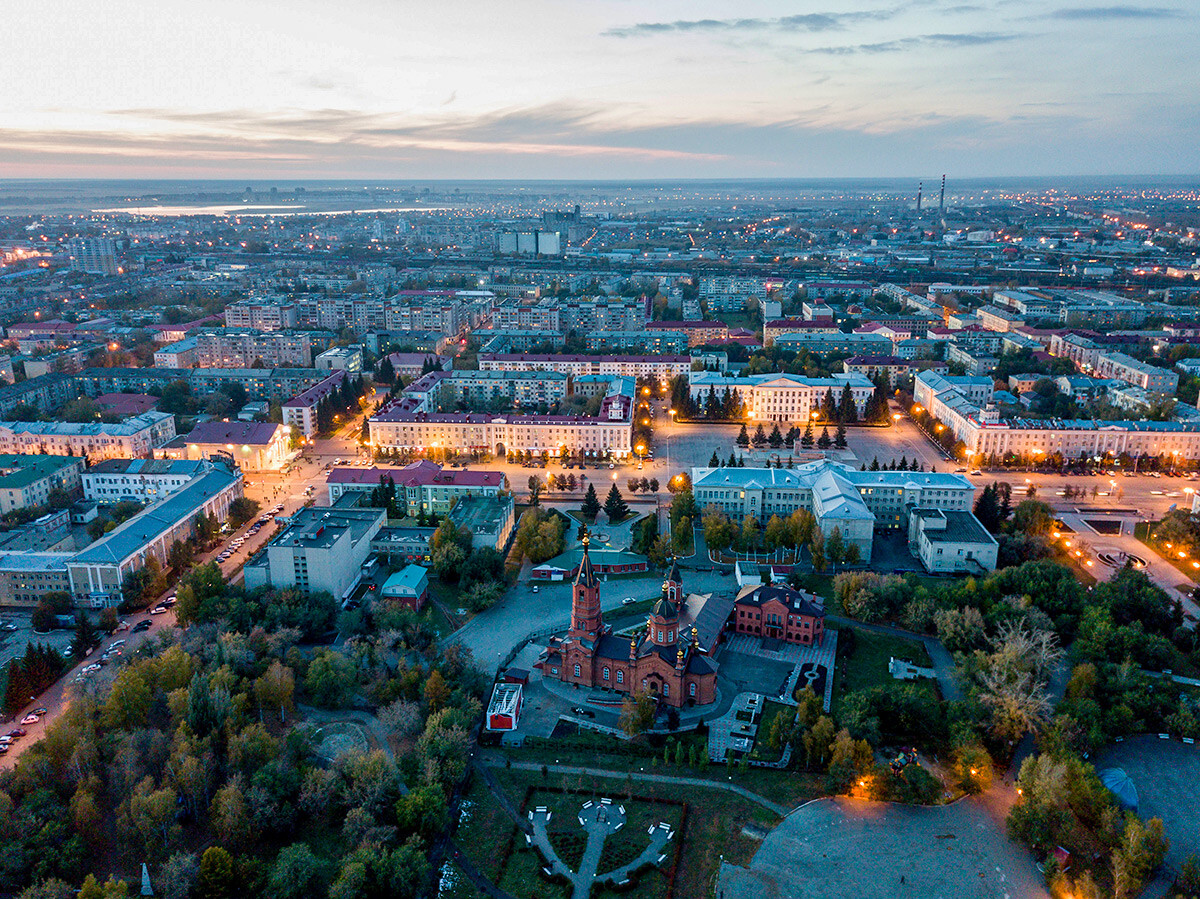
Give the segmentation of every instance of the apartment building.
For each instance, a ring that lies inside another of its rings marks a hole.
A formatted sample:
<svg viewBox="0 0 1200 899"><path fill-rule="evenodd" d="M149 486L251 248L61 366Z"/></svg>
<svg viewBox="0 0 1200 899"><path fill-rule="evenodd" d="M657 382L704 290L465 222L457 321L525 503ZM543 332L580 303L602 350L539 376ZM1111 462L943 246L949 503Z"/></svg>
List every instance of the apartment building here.
<svg viewBox="0 0 1200 899"><path fill-rule="evenodd" d="M269 331L227 329L200 331L195 336L197 365L204 368L308 368L313 366L311 337L306 333L281 330Z"/></svg>
<svg viewBox="0 0 1200 899"><path fill-rule="evenodd" d="M587 375L644 378L666 381L673 377L690 372L692 358L688 355L605 355L601 356L541 354L479 353L478 360L481 371L555 371L575 378Z"/></svg>
<svg viewBox="0 0 1200 899"><path fill-rule="evenodd" d="M686 335L689 347L696 346L727 340L730 334L728 326L718 321L692 321L654 321L645 323L645 329L649 332L670 332ZM641 325L627 329L634 330Z"/></svg>
<svg viewBox="0 0 1200 899"><path fill-rule="evenodd" d="M262 331L294 330L298 325L297 309L294 302L278 298L249 298L228 305L223 312L226 328Z"/></svg>
<svg viewBox="0 0 1200 899"><path fill-rule="evenodd" d="M154 358L154 364L156 368L186 369L196 367L198 363L198 340L194 337L189 337L167 345L155 351Z"/></svg>
<svg viewBox="0 0 1200 899"><path fill-rule="evenodd" d="M73 497L77 496L81 486L81 473L84 467L84 460L80 457L36 455L1 455L0 460L0 514L28 508L35 508L47 504L52 491L60 490Z"/></svg>
<svg viewBox="0 0 1200 899"><path fill-rule="evenodd" d="M841 333L837 325L833 322L832 317L819 317L812 319L779 319L765 322L763 335L764 345L768 347L774 344L778 338L796 334L823 335L835 335Z"/></svg>
<svg viewBox="0 0 1200 899"><path fill-rule="evenodd" d="M771 342L781 350L794 351L804 350L817 355L858 355L863 354L876 355L893 354L894 344L889 338L880 334L868 333L856 333L846 334L835 331L831 333L806 333L796 332L775 335Z"/></svg>
<svg viewBox="0 0 1200 899"><path fill-rule="evenodd" d="M127 459L149 457L152 451L175 436L175 418L170 414L154 411L128 418L119 423L93 422L88 423L0 421L0 453L85 456L91 463L115 457Z"/></svg>
<svg viewBox="0 0 1200 899"><path fill-rule="evenodd" d="M1096 377L1117 379L1152 393L1165 394L1173 397L1178 387L1179 375L1170 369L1154 366L1135 359L1123 353L1113 352L1099 354L1095 367Z"/></svg>

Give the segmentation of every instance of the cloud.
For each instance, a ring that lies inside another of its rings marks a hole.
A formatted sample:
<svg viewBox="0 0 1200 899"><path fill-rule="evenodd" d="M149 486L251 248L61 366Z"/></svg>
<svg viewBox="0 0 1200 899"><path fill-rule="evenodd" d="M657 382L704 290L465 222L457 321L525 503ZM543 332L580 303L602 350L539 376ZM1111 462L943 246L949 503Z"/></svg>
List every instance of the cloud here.
<svg viewBox="0 0 1200 899"><path fill-rule="evenodd" d="M1138 20L1139 19L1156 20L1185 18L1183 11L1176 8L1118 5L1105 7L1083 7L1058 9L1050 13L1049 18L1074 21Z"/></svg>
<svg viewBox="0 0 1200 899"><path fill-rule="evenodd" d="M748 18L679 20L664 22L646 22L608 29L602 34L612 37L633 37L667 33L711 32L718 33L767 30L817 33L843 29L848 23L872 19L881 20L893 16L896 10L880 10L871 12L841 13L837 12L800 14L774 18Z"/></svg>
<svg viewBox="0 0 1200 899"><path fill-rule="evenodd" d="M950 47L970 47L983 46L1011 41L1023 36L1016 33L986 32L974 33L939 33L901 38L883 42L846 45L836 45L798 51L804 53L838 55L888 53L933 46Z"/></svg>

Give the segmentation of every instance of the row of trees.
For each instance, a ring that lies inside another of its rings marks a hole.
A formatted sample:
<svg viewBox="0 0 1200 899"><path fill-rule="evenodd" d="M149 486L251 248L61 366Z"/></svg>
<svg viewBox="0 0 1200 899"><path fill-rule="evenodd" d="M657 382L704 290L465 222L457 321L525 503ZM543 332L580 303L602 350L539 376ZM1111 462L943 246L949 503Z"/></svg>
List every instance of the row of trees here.
<svg viewBox="0 0 1200 899"><path fill-rule="evenodd" d="M630 510L627 504L615 483L610 488L602 507L593 483L589 483L588 489L585 494L580 510L584 520L590 523L595 521L602 508L611 524L621 522L630 515Z"/></svg>
<svg viewBox="0 0 1200 899"><path fill-rule="evenodd" d="M504 558L494 547L475 547L470 529L456 525L447 517L437 527L430 539L432 569L445 584L457 584L462 602L467 608L477 612L488 608L500 598L507 586Z"/></svg>
<svg viewBox="0 0 1200 899"><path fill-rule="evenodd" d="M350 412L357 412L360 398L365 394L366 388L363 376L352 377L346 376L340 385L318 401L316 409L316 428L318 433L326 434L334 430L340 417Z"/></svg>
<svg viewBox="0 0 1200 899"><path fill-rule="evenodd" d="M826 538L818 526L814 515L806 510L798 510L785 518L773 514L764 527L755 516L746 515L739 526L722 511L710 506L703 516L703 530L706 544L710 550L720 553L732 549L735 553L783 550L793 550L798 560L802 549L807 548L811 563L816 571L824 571L827 566L856 565L861 557L858 545L846 540L840 529L835 527Z"/></svg>

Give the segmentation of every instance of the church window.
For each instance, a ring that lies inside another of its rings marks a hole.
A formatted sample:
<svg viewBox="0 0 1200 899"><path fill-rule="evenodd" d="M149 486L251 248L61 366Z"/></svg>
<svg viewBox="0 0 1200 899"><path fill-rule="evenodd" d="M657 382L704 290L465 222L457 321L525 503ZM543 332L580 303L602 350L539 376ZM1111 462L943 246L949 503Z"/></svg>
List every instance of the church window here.
<svg viewBox="0 0 1200 899"><path fill-rule="evenodd" d="M668 631L668 633L667 638L668 642L672 642L674 639L674 632L672 631Z"/></svg>
<svg viewBox="0 0 1200 899"><path fill-rule="evenodd" d="M663 696L667 698L670 694L669 687L669 683L663 683Z"/></svg>
<svg viewBox="0 0 1200 899"><path fill-rule="evenodd" d="M659 643L663 642L663 632L660 628L657 632L657 639Z"/></svg>
<svg viewBox="0 0 1200 899"><path fill-rule="evenodd" d="M581 677L581 668L580 664L574 664L574 677Z"/></svg>
<svg viewBox="0 0 1200 899"><path fill-rule="evenodd" d="M603 679L607 682L610 678L610 671L609 667L605 666L602 673L603 675Z"/></svg>
<svg viewBox="0 0 1200 899"><path fill-rule="evenodd" d="M694 698L696 694L696 684L692 682L689 686L689 695Z"/></svg>
<svg viewBox="0 0 1200 899"><path fill-rule="evenodd" d="M621 670L616 671L616 681L619 685L625 681L623 676L624 672Z"/></svg>

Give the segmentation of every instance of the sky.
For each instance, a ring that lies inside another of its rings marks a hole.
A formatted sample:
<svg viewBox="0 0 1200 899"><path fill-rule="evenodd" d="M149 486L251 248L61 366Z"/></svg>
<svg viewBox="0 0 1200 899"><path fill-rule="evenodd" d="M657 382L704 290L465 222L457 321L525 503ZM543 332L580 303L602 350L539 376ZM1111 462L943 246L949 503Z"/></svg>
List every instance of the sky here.
<svg viewBox="0 0 1200 899"><path fill-rule="evenodd" d="M0 37L0 177L471 178L715 178L1072 175L1200 173L1200 83L1193 56L1200 33L1200 5L1193 0L838 0L707 2L703 0L335 0L48 0L8 7Z"/></svg>

